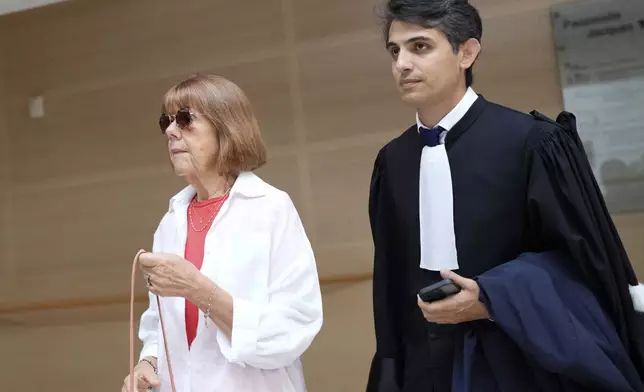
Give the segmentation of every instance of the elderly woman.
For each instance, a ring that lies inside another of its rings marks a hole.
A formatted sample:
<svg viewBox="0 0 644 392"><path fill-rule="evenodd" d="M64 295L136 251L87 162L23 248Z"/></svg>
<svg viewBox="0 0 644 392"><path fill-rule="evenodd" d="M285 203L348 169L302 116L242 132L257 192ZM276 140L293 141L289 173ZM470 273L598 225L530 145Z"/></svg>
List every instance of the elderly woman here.
<svg viewBox="0 0 644 392"><path fill-rule="evenodd" d="M166 93L159 125L167 140L167 148L175 174L184 178L189 185L170 199L168 209L155 232L152 252L139 256L139 264L150 293L149 307L141 316L139 334L143 347L133 375L126 377L122 391L129 391L130 377L136 377L135 388L142 392L151 387L170 392L171 386L156 299L160 297L161 314L167 335L167 343L177 392L244 391L306 391L300 357L310 345L322 326L322 302L314 255L298 213L288 195L265 182L252 172L266 162L266 149L261 139L256 119L246 96L235 84L223 78L209 75L198 75L181 82Z"/></svg>

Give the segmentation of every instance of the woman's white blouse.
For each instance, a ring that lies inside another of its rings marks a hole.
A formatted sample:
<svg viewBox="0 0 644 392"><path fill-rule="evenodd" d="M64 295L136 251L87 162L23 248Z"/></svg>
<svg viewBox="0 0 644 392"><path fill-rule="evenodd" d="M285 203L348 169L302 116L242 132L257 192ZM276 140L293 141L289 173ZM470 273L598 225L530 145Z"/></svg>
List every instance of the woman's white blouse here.
<svg viewBox="0 0 644 392"><path fill-rule="evenodd" d="M320 289L314 254L298 214L289 196L284 192L266 183L253 173L247 172L239 176L207 235L201 272L232 296L234 313L232 336L230 340L208 319L208 327L204 327L204 315L200 311L197 335L190 349L187 343L185 321L185 298L160 297L177 392L252 391L301 392L306 390L300 361L300 357L310 345L322 326L323 315ZM184 255L187 232L187 208L196 191L189 185L170 200L169 209L162 219L154 235L153 251ZM143 346L140 357L157 356L162 392L171 391L156 299L150 292L149 307L141 316L139 334Z"/></svg>

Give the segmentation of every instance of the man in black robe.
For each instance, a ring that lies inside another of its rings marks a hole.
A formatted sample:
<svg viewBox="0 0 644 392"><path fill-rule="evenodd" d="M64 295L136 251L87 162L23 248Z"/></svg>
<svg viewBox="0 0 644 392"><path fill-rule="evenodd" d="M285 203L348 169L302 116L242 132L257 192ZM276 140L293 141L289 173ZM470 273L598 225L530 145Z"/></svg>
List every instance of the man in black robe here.
<svg viewBox="0 0 644 392"><path fill-rule="evenodd" d="M403 100L418 109L415 123L379 151L374 164L369 197L369 214L375 248L373 293L376 345L367 387L368 392L451 392L454 355L468 330L481 323L494 325L494 316L479 299L481 291L475 277L529 252L559 251L567 255L571 271L590 290L610 320L640 378L644 375L634 307L630 290L638 282L605 204L570 116L555 122L536 112L524 114L486 100L472 89L472 67L481 49L482 22L476 9L464 0L389 0L384 14L386 47L392 58L392 72ZM447 277L463 289L448 299L428 304L418 298L419 289ZM549 312L546 304L532 312Z"/></svg>

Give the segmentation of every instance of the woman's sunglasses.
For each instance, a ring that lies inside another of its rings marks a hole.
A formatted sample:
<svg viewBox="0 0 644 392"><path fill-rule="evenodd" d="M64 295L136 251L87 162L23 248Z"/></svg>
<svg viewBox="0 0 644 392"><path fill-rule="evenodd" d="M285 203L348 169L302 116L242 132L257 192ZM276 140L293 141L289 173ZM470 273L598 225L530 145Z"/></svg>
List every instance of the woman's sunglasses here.
<svg viewBox="0 0 644 392"><path fill-rule="evenodd" d="M177 126L182 129L186 128L192 123L194 114L188 108L182 108L177 111L176 115L161 114L159 121L159 125L162 133L165 134L167 129L173 121L176 121Z"/></svg>

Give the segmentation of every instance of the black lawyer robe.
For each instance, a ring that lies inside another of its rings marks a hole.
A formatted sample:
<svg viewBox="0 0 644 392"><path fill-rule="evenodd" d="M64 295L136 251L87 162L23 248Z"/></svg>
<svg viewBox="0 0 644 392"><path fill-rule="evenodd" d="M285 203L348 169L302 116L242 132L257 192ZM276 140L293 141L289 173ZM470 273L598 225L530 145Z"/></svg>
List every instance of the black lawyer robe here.
<svg viewBox="0 0 644 392"><path fill-rule="evenodd" d="M627 284L636 284L636 278L604 203L577 135L573 115L562 115L558 124L537 113L526 114L489 102L480 96L467 113L447 134L446 145L453 183L454 223L460 275L474 277L516 257L521 253L559 250L568 253L576 273L592 291L617 327L619 336L641 374L642 365L634 324L634 314ZM416 294L423 287L440 279L439 273L420 269L419 219L418 210L420 156L423 147L415 125L380 150L376 158L370 185L369 214L375 249L373 291L374 314L377 348L373 358L367 391L450 391L452 366L455 347L467 329L467 325L437 325L426 322L416 304Z"/></svg>
<svg viewBox="0 0 644 392"><path fill-rule="evenodd" d="M476 278L481 290L480 299L489 310L495 322L485 321L472 322L465 335L454 364L453 392L537 392L541 391L556 392L598 391L625 392L644 391L644 386L619 338L616 329L591 292L570 270L571 260L562 252L524 253L516 259L485 272Z"/></svg>

